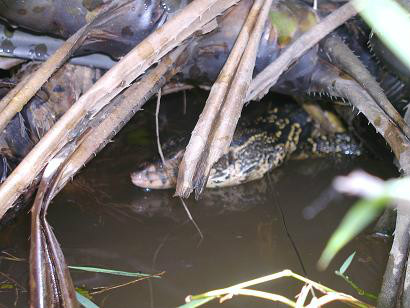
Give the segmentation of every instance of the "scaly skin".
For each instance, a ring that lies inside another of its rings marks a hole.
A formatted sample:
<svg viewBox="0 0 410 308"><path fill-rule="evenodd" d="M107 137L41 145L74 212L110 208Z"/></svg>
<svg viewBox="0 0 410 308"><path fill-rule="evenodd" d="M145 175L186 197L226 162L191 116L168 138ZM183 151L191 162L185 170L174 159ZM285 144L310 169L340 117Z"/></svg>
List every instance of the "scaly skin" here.
<svg viewBox="0 0 410 308"><path fill-rule="evenodd" d="M274 102L262 115L254 119L242 118L239 123L229 150L212 168L207 184L208 188L232 186L262 178L265 173L282 165L288 159L298 159L311 157L326 156L335 154L354 155L360 155L362 150L360 146L346 133L338 133L332 136L325 135L316 128L312 120L304 110L294 103L286 103ZM165 166L159 161L146 164L139 170L131 174L131 178L134 185L145 188L158 189L164 189L174 187L176 182L177 169L185 147L183 140L179 139L165 145L164 149L166 157Z"/></svg>

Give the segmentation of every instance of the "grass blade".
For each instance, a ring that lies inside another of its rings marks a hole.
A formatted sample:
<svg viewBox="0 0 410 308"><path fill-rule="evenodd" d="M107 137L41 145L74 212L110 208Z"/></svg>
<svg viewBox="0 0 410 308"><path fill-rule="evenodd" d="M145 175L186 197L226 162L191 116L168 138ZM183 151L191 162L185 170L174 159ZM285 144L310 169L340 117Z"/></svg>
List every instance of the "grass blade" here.
<svg viewBox="0 0 410 308"><path fill-rule="evenodd" d="M84 296L80 293L76 291L76 297L78 301L83 307L88 308L100 308L100 307L91 301L91 300Z"/></svg>
<svg viewBox="0 0 410 308"><path fill-rule="evenodd" d="M357 202L349 211L343 219L337 230L333 233L322 254L319 261L319 267L325 269L339 250L349 241L359 233L378 216L386 203L386 198L378 198L376 199L363 199Z"/></svg>
<svg viewBox="0 0 410 308"><path fill-rule="evenodd" d="M80 266L68 266L70 269L86 271L91 272L107 274L114 275L130 277L144 277L161 278L160 276L133 272L120 271L116 270L107 269L94 267Z"/></svg>
<svg viewBox="0 0 410 308"><path fill-rule="evenodd" d="M196 299L191 301L187 303L177 307L178 308L195 308L205 304L206 303L212 300L217 297L208 297L206 298Z"/></svg>
<svg viewBox="0 0 410 308"><path fill-rule="evenodd" d="M339 273L343 275L350 265L356 253L357 252L353 252L344 262L340 268L339 271Z"/></svg>

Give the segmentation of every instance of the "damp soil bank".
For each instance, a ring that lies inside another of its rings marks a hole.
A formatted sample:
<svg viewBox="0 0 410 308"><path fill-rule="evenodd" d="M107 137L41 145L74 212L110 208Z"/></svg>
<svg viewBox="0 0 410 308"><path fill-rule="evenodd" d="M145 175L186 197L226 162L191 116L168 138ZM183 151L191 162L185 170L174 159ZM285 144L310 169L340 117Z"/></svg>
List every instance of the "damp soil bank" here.
<svg viewBox="0 0 410 308"><path fill-rule="evenodd" d="M338 254L328 270L321 272L317 270L316 263L327 241L354 200L343 197L335 198L312 219L306 219L304 213L328 188L333 178L359 168L383 178L389 178L397 175L392 164L366 157L354 159L331 158L289 162L260 180L235 187L207 191L201 200L188 199L187 204L203 235L203 240L189 219L179 200L172 197L173 190L147 191L131 185L129 174L140 163L157 155L154 124L154 106L147 106L147 110L140 112L109 146L74 179L55 199L49 211L48 218L62 247L68 264L99 267L135 272L154 273L166 271L161 279L152 279L96 295L93 300L102 307L174 307L183 304L185 296L227 286L286 269L290 269L337 290L356 295L348 285L333 273L353 251L358 252L348 272L351 279L366 291L378 293L390 245L390 240L372 237L370 228L356 238ZM16 307L27 307L28 294L21 287L27 288L28 276L28 257L29 215L22 215L14 223L4 228L0 234L1 259L0 272L6 274L0 277L0 304L10 308L19 294ZM191 127L204 95L188 93L186 111L182 92L162 99L161 111L161 141ZM96 287L116 285L130 280L109 275L72 271L75 286L90 290ZM260 289L292 297L299 293L301 286L288 278L268 284L262 285ZM239 297L222 304L226 307L282 307L265 301ZM1 288L10 279L22 286L15 288ZM20 261L7 260L5 252L26 260Z"/></svg>

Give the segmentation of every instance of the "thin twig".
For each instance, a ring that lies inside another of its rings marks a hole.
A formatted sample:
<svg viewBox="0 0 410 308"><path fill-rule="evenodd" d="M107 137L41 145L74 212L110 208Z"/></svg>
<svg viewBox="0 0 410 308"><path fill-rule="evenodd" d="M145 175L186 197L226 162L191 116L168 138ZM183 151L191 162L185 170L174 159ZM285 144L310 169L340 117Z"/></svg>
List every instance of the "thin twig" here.
<svg viewBox="0 0 410 308"><path fill-rule="evenodd" d="M278 195L277 190L272 186L274 185L270 175L268 172L267 177L269 182L268 189L268 190L273 198L278 211L281 217L282 224L285 232L290 243L293 248L297 258L300 264L302 271L305 276L307 276L307 272L305 267L303 261L302 257L296 244L291 235L287 225L285 215L281 204Z"/></svg>
<svg viewBox="0 0 410 308"><path fill-rule="evenodd" d="M155 117L156 123L156 134L157 142L158 152L162 161L164 168L166 168L165 161L161 145L159 133L159 116L161 97L161 90L160 88L157 94L156 109Z"/></svg>
<svg viewBox="0 0 410 308"><path fill-rule="evenodd" d="M16 292L16 296L15 300L13 304L14 304L14 307L16 307L19 299L19 291L16 287L15 292Z"/></svg>
<svg viewBox="0 0 410 308"><path fill-rule="evenodd" d="M152 268L153 270L156 266L156 263L159 253L164 246L168 239L170 235L171 234L167 234L163 239L155 251L153 255L152 264Z"/></svg>
<svg viewBox="0 0 410 308"><path fill-rule="evenodd" d="M195 85L195 86L188 84L176 82L170 81L172 82L167 83L162 89L162 96L171 94L179 92L193 89L197 88L201 90L207 91L209 92L211 88L210 86L206 85Z"/></svg>
<svg viewBox="0 0 410 308"><path fill-rule="evenodd" d="M161 88L158 92L157 96L156 111L156 134L158 151L162 161L163 167L167 172L168 170L167 165L164 157L160 141L159 132L159 121L158 123L160 106L161 96ZM190 212L183 199L181 197L180 199L182 204L187 214L189 219L197 230L199 234L201 239L203 239L203 235L200 229L193 218L193 217Z"/></svg>
<svg viewBox="0 0 410 308"><path fill-rule="evenodd" d="M137 282L145 280L151 278L155 276L160 276L166 273L164 272L160 272L160 273L150 276L139 278L122 284L106 287L102 287L101 290L97 291L90 292L91 295L101 294L105 292L109 291L126 286L134 284Z"/></svg>
<svg viewBox="0 0 410 308"><path fill-rule="evenodd" d="M7 256L8 257L0 257L2 259L11 261L20 262L26 261L26 259L24 258L20 258L11 254L6 251L1 252Z"/></svg>
<svg viewBox="0 0 410 308"><path fill-rule="evenodd" d="M202 241L204 237L200 229L195 221L183 199L180 196L180 200L187 214L190 221L191 221L198 232L201 239Z"/></svg>

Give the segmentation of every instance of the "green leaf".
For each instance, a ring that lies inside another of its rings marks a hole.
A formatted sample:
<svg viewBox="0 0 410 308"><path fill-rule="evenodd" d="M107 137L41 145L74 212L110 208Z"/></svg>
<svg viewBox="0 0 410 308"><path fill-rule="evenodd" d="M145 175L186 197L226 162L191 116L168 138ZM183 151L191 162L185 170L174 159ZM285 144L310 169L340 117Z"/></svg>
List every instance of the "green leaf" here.
<svg viewBox="0 0 410 308"><path fill-rule="evenodd" d="M319 261L319 267L323 269L327 267L330 262L336 254L342 247L359 233L378 216L388 200L387 198L378 198L376 199L364 199L357 202L348 212L343 219L337 230L333 233L322 254Z"/></svg>
<svg viewBox="0 0 410 308"><path fill-rule="evenodd" d="M86 297L84 296L80 293L76 291L76 297L78 301L83 307L88 308L100 308L99 306L94 303Z"/></svg>
<svg viewBox="0 0 410 308"><path fill-rule="evenodd" d="M353 252L344 262L340 268L339 271L339 273L343 275L350 265L356 253L357 252Z"/></svg>
<svg viewBox="0 0 410 308"><path fill-rule="evenodd" d="M217 297L208 297L204 298L193 300L183 305L176 307L179 308L193 308L198 307L205 304L206 303L212 300Z"/></svg>
<svg viewBox="0 0 410 308"><path fill-rule="evenodd" d="M122 271L107 269L92 267L72 266L67 266L71 269L86 271L91 272L102 273L106 274L122 276L131 277L146 277L161 278L160 276L156 275L143 274L143 273L130 272Z"/></svg>

